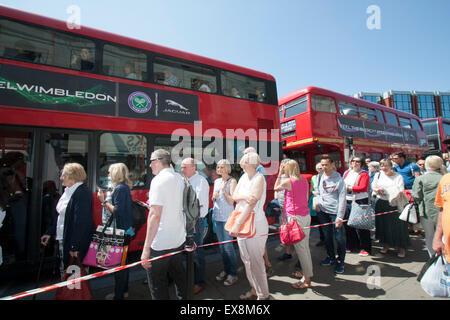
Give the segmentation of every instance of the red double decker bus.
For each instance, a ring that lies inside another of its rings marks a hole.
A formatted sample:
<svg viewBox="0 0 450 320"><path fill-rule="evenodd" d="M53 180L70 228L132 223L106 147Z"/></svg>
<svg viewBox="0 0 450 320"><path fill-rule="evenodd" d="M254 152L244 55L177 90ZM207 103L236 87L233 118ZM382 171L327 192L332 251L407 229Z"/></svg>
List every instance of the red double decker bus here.
<svg viewBox="0 0 450 320"><path fill-rule="evenodd" d="M423 126L427 136L429 149L427 153L431 154L435 154L441 156L447 152L446 146L443 142L448 139L450 139L450 120L442 117L436 117L438 118L433 118L421 120Z"/></svg>
<svg viewBox="0 0 450 320"><path fill-rule="evenodd" d="M325 153L330 155L335 161L337 170L342 173L346 168L350 155L365 156L377 161L388 156L393 151L403 151L411 158L419 157L427 148L427 142L425 133L417 116L364 100L358 99L321 88L313 87L307 87L293 92L279 99L279 106L283 151L288 157L298 160L302 171L308 178L312 174L316 174L315 167L316 163L320 161L320 155Z"/></svg>
<svg viewBox="0 0 450 320"><path fill-rule="evenodd" d="M93 192L94 219L97 225L101 223L101 206L96 197L97 188L106 189L110 186L107 167L114 162L124 162L130 170L133 180L132 198L147 201L152 171L148 167L149 155L156 149L163 148L172 151L175 167L179 166L182 158L191 156L198 160L198 171L212 182L216 177L215 164L218 160L226 158L239 170L238 162L245 147L252 146L257 149L264 163L278 159L280 152L278 107L275 80L271 75L223 62L86 27L69 29L65 22L0 6L0 169L14 172L14 183L2 185L1 195L7 205L5 222L0 230L0 239L3 250L3 264L0 268L16 267L28 262L35 265L39 258L39 239L56 215L55 204L63 191L59 178L64 164L68 162L80 162L87 171L87 184ZM144 224L130 245L130 251L141 250L147 229ZM273 176L268 185L268 190L273 189ZM276 173L271 170L266 170L269 176Z"/></svg>

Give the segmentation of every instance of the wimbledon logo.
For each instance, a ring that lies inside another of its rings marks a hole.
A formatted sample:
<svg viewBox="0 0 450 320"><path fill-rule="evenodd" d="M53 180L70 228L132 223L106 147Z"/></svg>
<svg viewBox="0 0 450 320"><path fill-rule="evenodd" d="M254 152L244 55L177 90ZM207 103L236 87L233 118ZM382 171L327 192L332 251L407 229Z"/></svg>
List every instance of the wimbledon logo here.
<svg viewBox="0 0 450 320"><path fill-rule="evenodd" d="M151 100L148 95L142 92L134 92L129 95L128 100L128 104L130 108L134 111L138 113L144 113L148 112L151 108L152 104Z"/></svg>

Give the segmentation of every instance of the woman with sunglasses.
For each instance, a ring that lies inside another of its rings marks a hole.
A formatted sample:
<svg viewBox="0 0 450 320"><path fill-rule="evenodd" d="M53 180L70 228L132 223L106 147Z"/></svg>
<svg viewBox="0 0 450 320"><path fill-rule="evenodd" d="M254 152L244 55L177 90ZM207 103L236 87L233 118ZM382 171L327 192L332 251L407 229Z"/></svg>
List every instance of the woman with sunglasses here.
<svg viewBox="0 0 450 320"><path fill-rule="evenodd" d="M355 157L351 160L352 168L344 173L344 181L346 185L347 193L346 198L347 202L346 213L346 220L350 215L353 200L360 205L368 204L369 196L368 190L370 177L368 173L362 169L363 159L360 157ZM347 251L348 252L355 250L359 251L359 256L368 256L371 252L371 245L370 230L357 229L350 227L345 223Z"/></svg>

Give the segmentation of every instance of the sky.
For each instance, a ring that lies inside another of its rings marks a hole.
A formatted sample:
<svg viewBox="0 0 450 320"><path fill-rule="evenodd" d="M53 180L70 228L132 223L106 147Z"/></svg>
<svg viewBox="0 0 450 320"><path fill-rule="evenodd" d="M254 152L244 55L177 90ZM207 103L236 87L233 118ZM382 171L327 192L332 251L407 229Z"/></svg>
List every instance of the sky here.
<svg viewBox="0 0 450 320"><path fill-rule="evenodd" d="M40 0L0 0L0 4L66 21L72 15L66 11L70 5L77 5L80 10L81 25L95 28L223 61L271 74L276 79L279 98L293 91L308 86L316 86L346 94L361 92L385 92L389 90L408 91L450 91L450 0L417 1L409 0L207 0Z"/></svg>

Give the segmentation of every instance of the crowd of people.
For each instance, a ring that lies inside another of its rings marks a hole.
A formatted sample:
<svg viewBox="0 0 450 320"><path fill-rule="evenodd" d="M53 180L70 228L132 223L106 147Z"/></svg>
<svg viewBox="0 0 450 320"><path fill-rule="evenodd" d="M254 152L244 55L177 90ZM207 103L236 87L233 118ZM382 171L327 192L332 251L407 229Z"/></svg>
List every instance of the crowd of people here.
<svg viewBox="0 0 450 320"><path fill-rule="evenodd" d="M305 238L291 246L286 246L280 261L292 259L294 249L298 260L291 276L299 280L291 285L296 289L311 289L314 272L310 242L310 226L319 223L320 241L316 246L325 246L327 252L319 266L332 266L335 274L344 274L346 253L356 252L363 257L375 254L371 243L377 239L382 247L378 253L385 254L395 248L398 258L405 258L410 241L410 234L416 231L398 217L408 202L415 202L420 216L420 227L415 229L423 229L426 247L430 257L436 252L443 252L449 262L450 252L442 240L442 235L449 237L447 217L443 212L450 195L449 176L443 159L433 155L417 163L407 162L405 153L397 152L379 162L353 155L349 162L349 169L342 174L338 173L333 158L324 154L316 165L317 175L312 176L310 184L301 174L297 160L285 158L280 164L274 187L274 198L264 211L266 195L266 174L256 150L250 147L246 149L239 164L244 173L237 179L231 176L231 163L225 159L218 161L212 196L212 220L219 243L237 238L239 258L232 242L219 244L224 269L214 278L228 288L238 282L238 258L242 260L250 289L238 298L245 300L256 299L261 300L272 299L267 279L272 273L266 245L269 232L268 216L273 213L281 224L295 220L303 230ZM201 246L205 237L205 220L209 210L209 183L197 170L194 158L185 158L181 164L181 175L172 167L170 153L162 148L151 153L149 165L154 176L150 184L146 237L141 256L142 266L147 272L147 283L153 300L169 299L169 282L174 282L178 299L187 299L186 262L181 254L176 254L151 262L147 260L183 250L187 235L183 206L184 178L189 181L199 200L200 212L193 234L196 246ZM86 176L83 166L77 163L67 163L62 171L61 180L66 189L56 205L58 216L41 238L42 245L47 245L50 237L54 236L59 244L60 269L62 277L71 257L84 260L94 230L91 193L84 183ZM97 197L103 207L103 225L114 214L116 227L124 230L128 240L135 235L131 223L132 215L129 171L124 163L116 163L109 166L108 174L114 188L109 194L98 190ZM347 223L354 203L372 206L376 215L374 230L366 230L350 227ZM206 261L203 247L194 250L194 295L205 289ZM115 291L106 299L123 299L128 297L129 269L115 272ZM255 235L249 238L239 235L239 229L250 214L254 214ZM227 231L224 226L234 210L241 212L232 229Z"/></svg>

